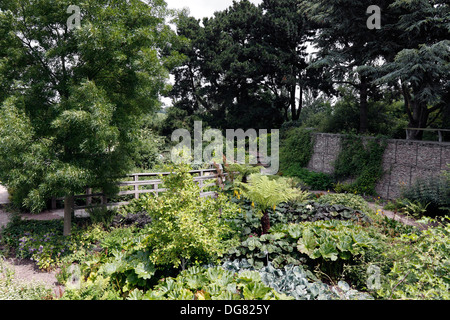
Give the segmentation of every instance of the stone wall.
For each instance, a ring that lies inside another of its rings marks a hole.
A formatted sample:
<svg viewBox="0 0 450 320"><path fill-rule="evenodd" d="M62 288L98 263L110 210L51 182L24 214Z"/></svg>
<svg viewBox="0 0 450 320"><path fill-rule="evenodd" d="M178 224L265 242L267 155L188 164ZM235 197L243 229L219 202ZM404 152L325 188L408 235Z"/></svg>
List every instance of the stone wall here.
<svg viewBox="0 0 450 320"><path fill-rule="evenodd" d="M382 197L388 199L393 199L399 196L401 187L409 185L415 181L418 177L433 176L439 175L444 170L448 170L447 164L450 164L450 142L413 141L403 140L388 140L388 144L383 157L383 167L385 174L376 186L377 193ZM334 169L334 163L341 149L341 140L343 136L338 134L334 134L314 133L315 144L314 145L314 150L308 169L318 172L333 173ZM370 136L365 139L373 139Z"/></svg>

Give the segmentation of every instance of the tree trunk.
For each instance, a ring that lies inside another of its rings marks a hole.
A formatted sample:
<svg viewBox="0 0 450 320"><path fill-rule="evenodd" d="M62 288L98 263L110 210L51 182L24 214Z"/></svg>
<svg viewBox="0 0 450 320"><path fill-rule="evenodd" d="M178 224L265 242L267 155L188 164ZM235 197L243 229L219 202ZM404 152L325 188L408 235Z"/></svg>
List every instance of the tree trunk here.
<svg viewBox="0 0 450 320"><path fill-rule="evenodd" d="M64 202L64 226L63 235L65 236L69 236L71 232L71 218L73 210L74 204L74 197L72 196L66 196Z"/></svg>
<svg viewBox="0 0 450 320"><path fill-rule="evenodd" d="M410 90L406 85L402 84L402 92L404 97L405 109L408 116L409 120L408 128L417 128L421 129L426 128L428 124L428 120L430 112L426 104L420 103L413 98L410 92ZM406 140L423 140L423 130L407 130Z"/></svg>
<svg viewBox="0 0 450 320"><path fill-rule="evenodd" d="M296 84L294 84L291 86L290 99L291 115L292 121L296 121L299 119L299 115L297 114L296 105Z"/></svg>
<svg viewBox="0 0 450 320"><path fill-rule="evenodd" d="M368 100L367 102L368 96L368 88L367 77L363 76L361 76L360 93L360 130L359 130L361 134L367 133L368 129Z"/></svg>
<svg viewBox="0 0 450 320"><path fill-rule="evenodd" d="M425 128L427 127L428 117L429 117L429 113L428 109L426 105L416 104L414 107L413 115L413 119L410 119L409 126L409 128L416 128L420 129ZM409 133L407 137L408 140L422 140L424 131L420 130L409 130Z"/></svg>
<svg viewBox="0 0 450 320"><path fill-rule="evenodd" d="M271 226L270 225L270 219L268 210L264 211L263 212L263 217L261 218L262 234L268 234L269 231Z"/></svg>

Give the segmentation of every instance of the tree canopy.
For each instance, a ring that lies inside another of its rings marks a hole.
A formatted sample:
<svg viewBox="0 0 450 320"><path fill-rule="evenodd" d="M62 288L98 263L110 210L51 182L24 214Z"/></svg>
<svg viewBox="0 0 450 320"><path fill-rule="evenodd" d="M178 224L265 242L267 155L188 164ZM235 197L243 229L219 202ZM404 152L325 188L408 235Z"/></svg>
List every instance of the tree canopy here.
<svg viewBox="0 0 450 320"><path fill-rule="evenodd" d="M308 99L322 95L339 97L342 92L351 92L358 97L358 132L366 133L374 128L373 106L378 103L394 103L400 99L405 102L404 113L411 127L424 128L434 123L444 125L441 118L449 113L448 94L448 64L449 5L444 1L419 0L415 1L395 0L378 1L375 5L379 10L379 28L369 28L373 1L365 0L356 1L290 0L275 1L265 0L258 6L244 0L234 2L228 9L215 13L214 17L200 21L190 17L186 12L178 19L177 32L187 40L180 49L187 57L174 72L175 82L171 95L175 101L173 110L169 112L172 123L182 124L174 119L200 118L217 127L278 127L286 121L299 121ZM410 139L421 139L421 132L415 132Z"/></svg>
<svg viewBox="0 0 450 320"><path fill-rule="evenodd" d="M159 96L166 89L169 70L179 57L170 48L176 36L166 24L165 20L169 13L164 1L158 0L143 2L138 0L122 1L106 1L90 0L80 3L80 25L76 29L69 28L67 10L72 1L64 0L51 1L1 0L0 8L0 180L8 186L16 204L38 211L45 207L45 200L50 196L63 196L78 192L87 186L110 192L114 190L114 181L132 167L132 159L137 141L136 126L138 117L156 111L160 107Z"/></svg>

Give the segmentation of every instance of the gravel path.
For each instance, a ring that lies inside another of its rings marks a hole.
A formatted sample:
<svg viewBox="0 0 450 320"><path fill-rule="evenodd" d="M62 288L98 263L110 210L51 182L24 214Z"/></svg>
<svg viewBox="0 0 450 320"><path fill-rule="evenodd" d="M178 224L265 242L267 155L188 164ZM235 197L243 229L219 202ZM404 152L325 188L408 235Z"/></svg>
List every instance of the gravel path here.
<svg viewBox="0 0 450 320"><path fill-rule="evenodd" d="M55 289L59 286L57 281L56 276L59 270L54 270L50 272L44 272L39 270L35 265L33 261L14 258L9 258L4 261L8 267L14 270L14 279L15 279L29 283L32 282L38 282L43 283L46 287Z"/></svg>
<svg viewBox="0 0 450 320"><path fill-rule="evenodd" d="M381 215L386 216L390 219L401 222L406 225L414 226L417 227L422 230L427 228L427 226L423 224L418 223L413 219L404 216L395 212L383 209L383 207L376 205L378 204L368 202L368 204L370 208L374 210L376 213L379 209Z"/></svg>
<svg viewBox="0 0 450 320"><path fill-rule="evenodd" d="M15 279L27 282L37 282L44 283L48 288L53 288L55 292L60 291L57 284L56 275L59 270L54 270L50 272L44 272L39 270L36 266L33 261L14 258L9 258L4 260L7 266L14 270L14 277ZM46 212L38 215L24 214L21 215L22 219L28 219L45 220L58 219L63 216L63 211L59 210L60 211ZM0 204L0 229L7 225L11 214L5 211Z"/></svg>
<svg viewBox="0 0 450 320"><path fill-rule="evenodd" d="M4 204L9 203L9 195L6 188L4 186L0 185L0 204Z"/></svg>

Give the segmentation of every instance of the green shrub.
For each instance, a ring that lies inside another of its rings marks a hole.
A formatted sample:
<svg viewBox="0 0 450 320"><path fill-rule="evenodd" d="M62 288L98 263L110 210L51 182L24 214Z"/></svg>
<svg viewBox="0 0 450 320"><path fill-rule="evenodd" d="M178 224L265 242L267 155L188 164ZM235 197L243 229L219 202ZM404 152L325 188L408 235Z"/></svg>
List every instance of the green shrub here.
<svg viewBox="0 0 450 320"><path fill-rule="evenodd" d="M374 299L370 295L353 290L346 282L340 280L336 287L329 286L322 282L309 271L300 266L288 265L281 269L275 268L270 262L267 266L256 270L260 275L261 279L264 284L273 288L279 293L285 294L297 300L327 300L346 299L369 300ZM222 267L226 269L240 274L249 270L253 271L255 269L245 259L226 262Z"/></svg>
<svg viewBox="0 0 450 320"><path fill-rule="evenodd" d="M295 249L297 239L293 238L286 232L277 232L275 233L266 234L259 237L255 236L250 236L239 245L230 250L228 258L229 260L242 259L246 259L254 268L259 269L271 263L276 268L281 268L287 265L300 265L306 262L306 259L298 252Z"/></svg>
<svg viewBox="0 0 450 320"><path fill-rule="evenodd" d="M374 240L360 227L350 222L333 220L331 221L325 221L309 222L299 225L298 230L290 230L291 235L294 231L302 234L297 243L297 248L300 252L305 254L312 259L321 259L325 261L349 260L352 256L360 254L368 247L375 245Z"/></svg>
<svg viewBox="0 0 450 320"><path fill-rule="evenodd" d="M25 259L30 259L36 262L37 266L41 269L48 270L58 265L62 257L68 253L70 246L68 239L62 235L62 226L63 222L61 220L45 221L40 221L34 220L26 221L19 218L10 222L7 227L2 230L2 242L7 245L10 251L14 251L17 257Z"/></svg>
<svg viewBox="0 0 450 320"><path fill-rule="evenodd" d="M309 171L308 169L304 168L300 168L295 172L290 175L297 177L313 190L326 190L330 189L333 185L334 180L331 176L325 173Z"/></svg>
<svg viewBox="0 0 450 320"><path fill-rule="evenodd" d="M402 235L391 249L384 253L393 263L389 272L382 278L381 287L377 292L380 297L386 299L393 299L446 300L450 299L450 223L450 217L444 217L441 222L429 219L425 222L439 222L437 226L431 227L424 231L407 235Z"/></svg>
<svg viewBox="0 0 450 320"><path fill-rule="evenodd" d="M447 207L450 207L450 180L443 176L439 176L437 177L431 177L419 178L411 185L402 190L402 196L413 202L419 202L424 206L428 205L427 210L427 214L431 216L443 215L449 212Z"/></svg>
<svg viewBox="0 0 450 320"><path fill-rule="evenodd" d="M341 204L336 204L322 203L311 201L303 203L294 202L283 204L276 208L276 212L280 213L274 217L279 220L274 223L289 223L312 222L320 220L349 220L368 223L371 221L366 214L360 211Z"/></svg>
<svg viewBox="0 0 450 320"><path fill-rule="evenodd" d="M282 203L273 208L269 209L270 223L273 228L279 225L294 223L299 223L307 221L312 222L320 220L351 220L360 223L371 223L371 219L364 212L339 204L320 203L312 201L303 202L293 201L294 202ZM242 238L241 240L245 240L250 235L256 235L261 234L261 226L260 219L253 214L254 209L249 200L232 198L233 202L239 204L240 208L239 214L229 221L234 230L238 230ZM364 207L361 203L363 209Z"/></svg>
<svg viewBox="0 0 450 320"><path fill-rule="evenodd" d="M142 210L146 212L152 217L153 221L151 225L145 229L146 236L144 241L151 250L150 259L156 266L171 265L176 268L180 266L184 268L193 264L213 261L227 250L227 238L231 237L232 230L224 219L238 213L238 207L228 201L224 195L219 194L217 199L209 197L201 199L199 186L194 182L187 166L181 166L178 171L163 178L163 184L167 190L158 197L150 195L144 197Z"/></svg>
<svg viewBox="0 0 450 320"><path fill-rule="evenodd" d="M338 277L343 267L345 261L349 261L358 255L363 253L367 248L377 245L377 241L367 234L361 226L354 224L350 221L342 221L332 220L328 221L305 222L294 224L280 224L273 228L271 233L260 236L251 236L229 251L228 259L245 259L254 267L258 269L271 264L276 268L281 268L287 265L302 265L307 264L313 267L321 264L331 276Z"/></svg>
<svg viewBox="0 0 450 320"><path fill-rule="evenodd" d="M358 195L350 194L336 194L328 193L321 196L317 201L318 203L323 204L328 204L335 205L333 204L343 205L350 208L366 213L369 211L369 207L367 203L364 198Z"/></svg>
<svg viewBox="0 0 450 320"><path fill-rule="evenodd" d="M295 176L298 171L307 166L313 153L313 147L314 145L312 137L309 131L298 128L294 128L286 132L286 138L282 142L280 148L280 168L284 175L289 176Z"/></svg>
<svg viewBox="0 0 450 320"><path fill-rule="evenodd" d="M86 210L89 215L91 221L95 224L100 224L104 226L105 227L109 227L117 214L117 210L115 209L108 209L107 207L103 206L94 206L96 207L91 207Z"/></svg>
<svg viewBox="0 0 450 320"><path fill-rule="evenodd" d="M33 282L29 283L19 280L15 278L15 273L12 267L7 264L2 256L0 256L0 300L29 300L52 299L52 290L40 282Z"/></svg>
<svg viewBox="0 0 450 320"><path fill-rule="evenodd" d="M377 181L382 177L383 173L382 165L383 155L387 144L385 139L379 139L367 140L365 144L363 138L355 135L347 135L342 140L342 145L341 150L335 162L335 168L334 175L337 180L344 180L352 177L355 181L345 187L347 191L370 195L375 195L375 186Z"/></svg>

